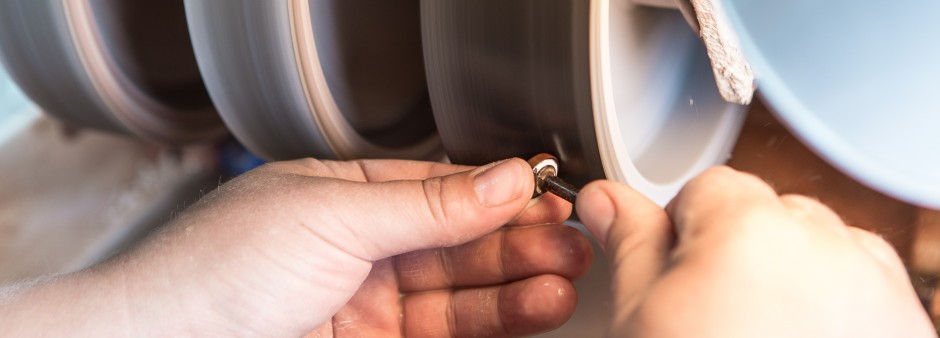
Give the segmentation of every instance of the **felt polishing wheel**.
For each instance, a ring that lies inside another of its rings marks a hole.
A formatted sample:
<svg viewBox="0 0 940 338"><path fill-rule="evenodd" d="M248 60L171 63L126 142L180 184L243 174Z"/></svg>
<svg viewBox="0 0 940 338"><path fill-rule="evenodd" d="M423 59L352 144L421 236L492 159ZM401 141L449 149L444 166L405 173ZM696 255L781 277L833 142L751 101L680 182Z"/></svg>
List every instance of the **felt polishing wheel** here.
<svg viewBox="0 0 940 338"><path fill-rule="evenodd" d="M193 0L185 3L197 58L212 97L233 134L255 153L268 159L288 159L308 156L339 159L374 158L441 159L443 153L433 120L422 59L419 8L417 0L380 1L352 0L205 1Z"/></svg>
<svg viewBox="0 0 940 338"><path fill-rule="evenodd" d="M628 0L424 0L422 6L425 60L435 117L448 156L455 163L479 164L512 156L526 157L543 152L553 152L561 161L561 176L575 184L605 177L626 182L660 204L665 204L686 181L707 167L725 161L741 127L744 107L724 102L718 94L704 49L679 12L637 6Z"/></svg>
<svg viewBox="0 0 940 338"><path fill-rule="evenodd" d="M0 2L0 51L12 77L29 97L48 113L76 126L134 134L147 139L168 143L181 143L211 139L225 134L225 129L208 96L197 68L187 30L182 3L160 3L144 0L75 0L53 1L12 0Z"/></svg>

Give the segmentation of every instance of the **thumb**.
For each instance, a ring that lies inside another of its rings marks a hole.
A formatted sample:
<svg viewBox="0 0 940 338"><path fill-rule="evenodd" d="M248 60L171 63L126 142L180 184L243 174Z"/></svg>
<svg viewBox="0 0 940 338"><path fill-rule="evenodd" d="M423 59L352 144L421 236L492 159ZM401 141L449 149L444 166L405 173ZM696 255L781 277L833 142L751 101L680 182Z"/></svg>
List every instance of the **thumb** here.
<svg viewBox="0 0 940 338"><path fill-rule="evenodd" d="M473 170L440 177L434 177L423 180L408 180L377 183L361 183L337 180L329 182L338 186L326 187L319 185L313 189L329 191L329 196L319 204L318 212L326 211L327 218L338 221L323 233L335 245L362 259L374 261L403 253L427 248L452 246L468 242L492 231L509 222L525 208L534 191L534 180L531 168L525 161L516 158L490 164Z"/></svg>
<svg viewBox="0 0 940 338"><path fill-rule="evenodd" d="M578 198L576 207L579 218L603 247L610 262L615 304L615 323L629 316L643 298L646 292L659 276L667 260L673 244L673 232L671 223L664 210L636 191L620 183L602 180L593 182L582 189Z"/></svg>

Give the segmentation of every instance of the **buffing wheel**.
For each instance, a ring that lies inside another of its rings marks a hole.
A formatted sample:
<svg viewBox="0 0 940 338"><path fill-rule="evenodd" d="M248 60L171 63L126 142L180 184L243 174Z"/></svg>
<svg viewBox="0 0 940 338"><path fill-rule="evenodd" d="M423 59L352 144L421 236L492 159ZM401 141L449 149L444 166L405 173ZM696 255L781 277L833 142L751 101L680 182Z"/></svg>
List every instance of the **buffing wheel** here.
<svg viewBox="0 0 940 338"><path fill-rule="evenodd" d="M719 96L704 49L679 12L637 6L627 0L423 0L422 12L425 59L435 116L448 155L454 163L479 164L511 156L526 157L546 151L558 155L563 167L561 174L567 180L577 184L604 177L624 181L662 205L666 203L686 181L710 165L725 161L740 129L744 107L724 102Z"/></svg>
<svg viewBox="0 0 940 338"><path fill-rule="evenodd" d="M186 8L197 57L209 90L224 119L234 135L255 153L269 159L287 159L308 156L338 159L372 158L441 159L443 154L433 121L424 75L421 51L419 9L417 0L380 2L357 0L309 1L305 0L265 1L240 0L236 1L186 1Z"/></svg>
<svg viewBox="0 0 940 338"><path fill-rule="evenodd" d="M182 3L160 3L144 0L76 0L54 1L12 0L0 2L0 51L12 77L29 97L48 113L73 125L116 132L131 133L147 139L168 143L182 143L216 138L225 134L225 129L210 101L197 68L187 30Z"/></svg>

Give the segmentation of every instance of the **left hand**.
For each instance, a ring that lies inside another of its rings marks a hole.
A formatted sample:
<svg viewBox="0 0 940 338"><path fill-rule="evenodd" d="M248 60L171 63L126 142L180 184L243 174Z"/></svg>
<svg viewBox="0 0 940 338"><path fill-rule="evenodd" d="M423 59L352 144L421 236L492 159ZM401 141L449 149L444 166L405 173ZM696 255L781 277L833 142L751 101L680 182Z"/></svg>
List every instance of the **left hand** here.
<svg viewBox="0 0 940 338"><path fill-rule="evenodd" d="M577 231L559 224L570 215L571 205L551 195L530 201L533 184L532 172L524 160L514 159L479 168L433 163L393 160L336 162L307 159L266 165L219 187L139 247L103 265L22 292L14 299L27 300L32 292L32 306L42 307L43 288L52 305L64 303L55 297L57 290L72 290L61 295L74 298L68 304L101 304L111 311L125 311L113 318L128 318L128 326L113 325L108 332L120 335L177 335L298 336L306 334L317 336L522 336L552 329L564 323L574 310L577 295L570 281L586 272L594 255L588 240ZM67 313L61 315L75 321L70 332L101 332L92 327L97 321ZM49 333L50 324L40 320L29 323Z"/></svg>

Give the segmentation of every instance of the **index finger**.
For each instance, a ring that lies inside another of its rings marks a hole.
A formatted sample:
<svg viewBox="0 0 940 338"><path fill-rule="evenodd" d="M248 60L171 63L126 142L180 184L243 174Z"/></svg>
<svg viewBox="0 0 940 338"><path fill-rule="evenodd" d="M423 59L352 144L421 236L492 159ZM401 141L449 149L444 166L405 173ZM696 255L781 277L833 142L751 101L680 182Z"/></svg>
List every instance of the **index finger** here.
<svg viewBox="0 0 940 338"><path fill-rule="evenodd" d="M418 161L408 160L356 160L348 163L355 163L360 167L368 182L379 182L399 180L421 180L433 177L445 176L474 169L478 166L471 166L437 162Z"/></svg>
<svg viewBox="0 0 940 338"><path fill-rule="evenodd" d="M445 163L402 160L360 160L349 162L336 162L337 164L346 163L357 165L363 174L365 181L372 182L379 182L399 180L421 180L433 177L444 176L477 168L476 166L457 165ZM560 223L568 219L571 213L572 205L568 202L552 194L546 194L532 200L519 215L507 224L511 226L521 226L539 224Z"/></svg>
<svg viewBox="0 0 940 338"><path fill-rule="evenodd" d="M407 160L376 159L366 160L342 161L319 160L311 158L293 160L267 164L264 170L278 171L284 173L314 177L327 177L359 182L382 182L412 180L423 180L434 177L439 177L472 170L478 167L445 163ZM548 194L534 199L513 219L506 225L515 226L520 226L563 222L570 216L572 207L570 203L554 195Z"/></svg>
<svg viewBox="0 0 940 338"><path fill-rule="evenodd" d="M478 167L436 162L405 160L379 159L344 161L321 160L310 158L303 158L294 160L272 163L265 166L267 170L273 170L293 174L314 177L327 177L359 182L383 182L405 180L422 180L434 177L445 176L474 169Z"/></svg>

